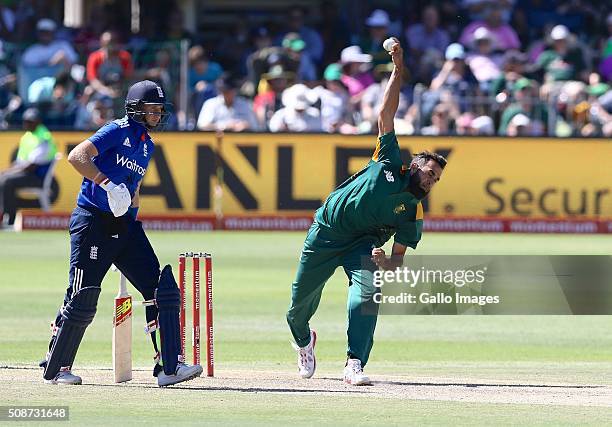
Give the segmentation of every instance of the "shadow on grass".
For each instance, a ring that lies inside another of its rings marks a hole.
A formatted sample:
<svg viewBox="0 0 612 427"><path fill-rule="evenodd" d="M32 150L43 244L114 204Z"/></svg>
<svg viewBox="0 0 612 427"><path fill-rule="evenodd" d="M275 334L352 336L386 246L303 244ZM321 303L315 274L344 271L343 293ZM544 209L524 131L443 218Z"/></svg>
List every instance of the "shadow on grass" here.
<svg viewBox="0 0 612 427"><path fill-rule="evenodd" d="M570 389L588 389L603 388L606 386L600 385L558 385L536 384L506 384L484 383L444 383L422 382L411 382L389 381L373 381L374 384L405 386L420 386L443 387L466 387L470 388L487 387L527 388L547 388Z"/></svg>
<svg viewBox="0 0 612 427"><path fill-rule="evenodd" d="M558 385L536 384L506 384L484 383L454 383L418 382L386 381L372 381L372 386L379 385L413 386L414 387L420 386L439 387L465 387L469 388L488 387L528 388L547 388L570 389L588 389L605 388L605 385ZM319 379L333 381L343 381L336 378L326 377L318 378Z"/></svg>
<svg viewBox="0 0 612 427"><path fill-rule="evenodd" d="M162 387L162 389L175 390L200 391L234 392L251 393L293 393L297 394L322 393L335 393L339 394L352 393L364 393L364 391L350 389L344 390L314 389L279 388L251 387L235 387L213 386L199 386L171 385L173 386ZM138 388L152 388L154 389L161 388L156 385L149 383L135 383L133 382L129 384L88 384L86 383L82 384L96 387L115 387Z"/></svg>

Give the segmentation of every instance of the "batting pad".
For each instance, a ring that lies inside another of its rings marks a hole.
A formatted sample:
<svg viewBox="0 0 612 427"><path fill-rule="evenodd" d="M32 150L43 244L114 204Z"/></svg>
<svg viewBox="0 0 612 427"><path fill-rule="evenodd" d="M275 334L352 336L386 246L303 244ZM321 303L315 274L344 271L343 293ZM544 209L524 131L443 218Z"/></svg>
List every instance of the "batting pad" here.
<svg viewBox="0 0 612 427"><path fill-rule="evenodd" d="M167 375L175 375L178 359L181 352L180 327L179 319L180 303L180 292L177 284L173 276L172 270L170 265L166 265L163 269L161 273L158 287L156 291L156 302L159 310L158 321L159 329L161 336L161 353L163 364L164 373Z"/></svg>
<svg viewBox="0 0 612 427"><path fill-rule="evenodd" d="M62 322L51 350L44 373L44 378L48 380L53 380L62 367L71 367L74 361L79 346L87 327L92 321L96 313L98 297L101 291L101 287L86 287L79 290L65 306L60 311Z"/></svg>

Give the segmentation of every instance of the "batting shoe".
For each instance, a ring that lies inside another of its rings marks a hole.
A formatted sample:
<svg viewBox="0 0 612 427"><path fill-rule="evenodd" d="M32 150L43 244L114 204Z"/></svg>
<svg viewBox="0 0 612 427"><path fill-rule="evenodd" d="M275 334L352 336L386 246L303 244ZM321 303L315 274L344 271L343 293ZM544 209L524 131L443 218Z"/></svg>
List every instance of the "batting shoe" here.
<svg viewBox="0 0 612 427"><path fill-rule="evenodd" d="M203 370L202 366L198 364L194 365L188 365L184 363L178 363L176 368L175 375L169 375L165 374L163 370L159 373L157 377L158 381L158 386L163 387L176 384L187 381L197 378L202 374Z"/></svg>
<svg viewBox="0 0 612 427"><path fill-rule="evenodd" d="M364 373L361 365L361 361L357 359L348 359L346 365L344 369L344 382L348 384L355 385L370 385L371 383L370 379Z"/></svg>
<svg viewBox="0 0 612 427"><path fill-rule="evenodd" d="M65 368L61 368L57 375L51 380L45 380L46 383L50 384L73 385L82 385L82 378L76 375L74 375L68 367L63 367Z"/></svg>
<svg viewBox="0 0 612 427"><path fill-rule="evenodd" d="M306 379L311 378L314 374L316 367L316 360L314 350L316 343L316 332L313 330L311 330L310 335L310 340L309 344L305 347L298 347L296 344L292 343L293 348L298 352L298 370L301 377Z"/></svg>

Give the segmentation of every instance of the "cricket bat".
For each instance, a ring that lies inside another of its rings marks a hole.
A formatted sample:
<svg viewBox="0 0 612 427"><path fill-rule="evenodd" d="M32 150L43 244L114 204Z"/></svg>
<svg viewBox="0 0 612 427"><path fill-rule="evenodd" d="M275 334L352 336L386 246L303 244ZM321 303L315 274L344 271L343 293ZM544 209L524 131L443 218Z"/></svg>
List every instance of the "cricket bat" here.
<svg viewBox="0 0 612 427"><path fill-rule="evenodd" d="M132 378L132 298L127 292L126 279L124 275L120 273L120 281L119 292L114 300L115 304L113 327L113 339L112 343L113 351L113 365L114 379L116 383L130 381Z"/></svg>

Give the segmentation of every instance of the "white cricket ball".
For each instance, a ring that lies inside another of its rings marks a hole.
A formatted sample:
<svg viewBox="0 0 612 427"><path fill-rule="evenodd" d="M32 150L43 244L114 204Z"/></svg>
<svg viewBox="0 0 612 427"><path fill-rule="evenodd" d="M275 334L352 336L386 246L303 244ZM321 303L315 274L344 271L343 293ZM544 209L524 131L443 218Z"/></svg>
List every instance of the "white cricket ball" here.
<svg viewBox="0 0 612 427"><path fill-rule="evenodd" d="M398 43L398 40L394 37L389 37L391 38L387 38L383 43L383 47L386 51L390 52L394 44Z"/></svg>

